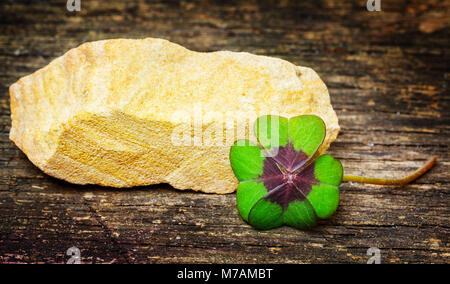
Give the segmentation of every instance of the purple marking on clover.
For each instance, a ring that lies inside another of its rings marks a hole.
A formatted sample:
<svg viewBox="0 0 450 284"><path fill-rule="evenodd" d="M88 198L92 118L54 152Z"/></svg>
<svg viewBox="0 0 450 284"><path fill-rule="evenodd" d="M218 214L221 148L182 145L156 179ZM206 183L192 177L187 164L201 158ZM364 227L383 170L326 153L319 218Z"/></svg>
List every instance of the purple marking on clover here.
<svg viewBox="0 0 450 284"><path fill-rule="evenodd" d="M317 181L314 176L314 166L310 165L304 168L301 168L309 159L307 155L302 151L296 151L291 142L288 142L286 146L277 147L278 151L277 156L266 158L264 161L263 172L261 179L268 191L267 198L273 202L277 203L284 209L286 209L290 202L294 200L303 201L312 189L313 184L317 184Z"/></svg>

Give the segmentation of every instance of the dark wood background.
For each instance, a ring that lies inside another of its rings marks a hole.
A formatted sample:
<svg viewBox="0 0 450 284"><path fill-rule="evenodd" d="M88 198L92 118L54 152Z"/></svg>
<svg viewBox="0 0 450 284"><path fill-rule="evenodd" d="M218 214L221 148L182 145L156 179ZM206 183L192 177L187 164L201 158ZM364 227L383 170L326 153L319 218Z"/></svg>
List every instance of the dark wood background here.
<svg viewBox="0 0 450 284"><path fill-rule="evenodd" d="M381 0L383 12L367 12L366 1L341 1L335 0L295 1L99 1L81 0L82 11L71 13L66 10L66 1L22 1L1 0L0 8L0 262L61 263L68 261L66 250L74 245L80 249L83 262L92 263L364 263L370 258L366 254L368 247L379 247L383 263L450 263L449 234L450 121L448 96L450 51L450 1ZM30 163L27 158L8 138L11 123L8 87L21 77L37 70L68 50L84 42L118 37L129 38L162 37L198 51L233 50L279 57L315 69L327 84L343 130L330 150L331 154L342 160L346 173L383 177L398 177L414 170L432 155L440 157L437 167L413 184L400 188L342 183L340 207L336 215L311 231L301 231L287 227L261 232L254 230L240 219L235 206L235 194L215 195L179 191L163 185L121 190L96 186L76 186L47 176Z"/></svg>

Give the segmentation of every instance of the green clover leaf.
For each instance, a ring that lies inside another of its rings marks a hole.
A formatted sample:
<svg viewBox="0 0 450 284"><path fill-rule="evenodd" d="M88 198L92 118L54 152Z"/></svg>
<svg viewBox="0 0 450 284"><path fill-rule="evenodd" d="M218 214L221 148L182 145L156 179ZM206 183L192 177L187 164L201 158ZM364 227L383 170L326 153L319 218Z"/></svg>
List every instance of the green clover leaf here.
<svg viewBox="0 0 450 284"><path fill-rule="evenodd" d="M246 140L239 140L231 147L230 154L231 167L240 183L237 190L237 207L242 218L257 229L271 229L285 224L294 227L302 229L314 226L318 218L323 219L328 218L333 215L339 204L339 187L343 176L343 169L341 163L329 155L323 155L316 158L316 153L325 138L325 125L320 117L313 115L306 115L294 117L289 119L278 116L269 115L258 118L255 124L255 131L259 145Z"/></svg>

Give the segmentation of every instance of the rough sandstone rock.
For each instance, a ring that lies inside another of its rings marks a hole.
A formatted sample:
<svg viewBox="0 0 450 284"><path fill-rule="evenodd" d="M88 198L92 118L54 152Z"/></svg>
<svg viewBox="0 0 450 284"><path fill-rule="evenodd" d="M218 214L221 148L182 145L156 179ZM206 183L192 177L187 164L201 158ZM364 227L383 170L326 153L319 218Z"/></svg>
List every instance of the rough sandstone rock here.
<svg viewBox="0 0 450 284"><path fill-rule="evenodd" d="M316 114L323 118L327 126L326 140L319 151L324 152L340 132L337 117L332 107L326 86L311 68L299 67L280 59L249 54L224 51L208 53L201 53L190 51L179 45L160 39L128 40L121 39L87 43L71 50L42 69L21 79L10 87L12 125L10 137L35 165L50 175L77 184L94 184L116 187L128 187L167 183L178 189L190 189L213 193L229 193L236 189L237 184L229 163L229 147L237 139L254 138L249 126L242 130L241 125L251 125L258 116L266 114L277 114L290 117L302 114ZM203 133L203 139L197 137Z"/></svg>

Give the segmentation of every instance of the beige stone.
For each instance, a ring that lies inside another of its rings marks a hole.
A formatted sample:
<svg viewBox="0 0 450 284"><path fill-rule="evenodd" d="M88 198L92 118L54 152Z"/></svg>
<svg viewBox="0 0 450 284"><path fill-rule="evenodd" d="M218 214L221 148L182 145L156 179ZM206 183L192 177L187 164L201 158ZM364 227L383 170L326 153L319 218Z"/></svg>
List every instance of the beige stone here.
<svg viewBox="0 0 450 284"><path fill-rule="evenodd" d="M250 54L225 51L206 53L193 52L169 41L149 38L142 40L112 40L87 43L71 50L42 69L21 79L10 87L12 126L10 137L35 165L49 175L77 184L94 184L116 187L128 187L167 183L178 189L190 189L213 193L229 193L236 189L237 183L229 164L229 146L237 139L254 135L248 128L241 130L240 125L251 124L260 115L277 114L289 117L304 114L316 114L323 118L327 126L327 139L319 151L324 152L340 132L337 117L332 107L326 86L311 68L299 67L280 59ZM187 145L193 135L193 145ZM203 134L203 139L198 139L199 133Z"/></svg>

